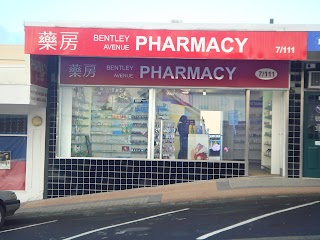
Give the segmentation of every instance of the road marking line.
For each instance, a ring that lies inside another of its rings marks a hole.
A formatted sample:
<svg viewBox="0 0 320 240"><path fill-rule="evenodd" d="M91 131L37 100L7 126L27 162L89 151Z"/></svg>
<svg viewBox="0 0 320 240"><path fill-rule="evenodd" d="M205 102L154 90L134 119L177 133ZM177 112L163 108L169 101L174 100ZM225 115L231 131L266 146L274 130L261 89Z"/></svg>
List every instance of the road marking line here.
<svg viewBox="0 0 320 240"><path fill-rule="evenodd" d="M220 233L246 224L262 219L267 217L281 213L292 210L320 203L320 201L317 201L313 202L285 209L273 212L256 217L233 225L220 229L207 234L201 236L196 239L197 240L203 240Z"/></svg>
<svg viewBox="0 0 320 240"><path fill-rule="evenodd" d="M0 234L5 232L9 232L23 229L37 226L46 224L56 222L59 220L53 220L51 221L46 222L30 225L26 226L12 229L1 231L0 230Z"/></svg>
<svg viewBox="0 0 320 240"><path fill-rule="evenodd" d="M138 222L154 218L171 214L180 212L189 210L189 208L185 208L185 209L178 210L164 213L147 217L122 223L105 227L93 230L86 232L74 236L68 237L70 238L65 238L65 240L69 240L74 239L87 235L104 230L113 228Z"/></svg>

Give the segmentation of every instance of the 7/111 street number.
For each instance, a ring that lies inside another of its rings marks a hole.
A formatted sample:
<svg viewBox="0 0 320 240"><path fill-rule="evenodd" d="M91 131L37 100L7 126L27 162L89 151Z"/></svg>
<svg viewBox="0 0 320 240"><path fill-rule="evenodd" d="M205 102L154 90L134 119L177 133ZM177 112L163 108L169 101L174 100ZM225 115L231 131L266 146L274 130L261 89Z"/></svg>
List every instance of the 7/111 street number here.
<svg viewBox="0 0 320 240"><path fill-rule="evenodd" d="M283 54L290 53L294 53L295 51L295 47L278 46L276 46L276 47L276 53Z"/></svg>

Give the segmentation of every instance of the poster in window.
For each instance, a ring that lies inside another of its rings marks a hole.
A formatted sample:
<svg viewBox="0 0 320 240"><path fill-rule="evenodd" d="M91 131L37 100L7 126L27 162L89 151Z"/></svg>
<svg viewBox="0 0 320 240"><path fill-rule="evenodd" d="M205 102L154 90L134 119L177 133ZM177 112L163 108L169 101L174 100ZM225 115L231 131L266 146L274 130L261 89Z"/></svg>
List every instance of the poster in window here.
<svg viewBox="0 0 320 240"><path fill-rule="evenodd" d="M0 169L10 169L11 167L11 152L9 151L0 151Z"/></svg>
<svg viewBox="0 0 320 240"><path fill-rule="evenodd" d="M27 140L27 136L0 136L0 166L1 164L0 171L0 190L25 190L26 168L26 158ZM1 160L6 159L8 160Z"/></svg>
<svg viewBox="0 0 320 240"><path fill-rule="evenodd" d="M209 138L207 134L189 134L188 137L188 159L191 160L208 160L209 156L208 147L209 142Z"/></svg>

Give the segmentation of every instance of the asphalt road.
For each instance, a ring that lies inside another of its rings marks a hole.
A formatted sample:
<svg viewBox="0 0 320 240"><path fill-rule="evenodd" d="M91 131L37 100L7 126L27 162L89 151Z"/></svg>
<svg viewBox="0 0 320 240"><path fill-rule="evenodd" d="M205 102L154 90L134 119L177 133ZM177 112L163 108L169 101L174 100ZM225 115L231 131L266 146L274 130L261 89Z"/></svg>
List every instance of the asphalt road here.
<svg viewBox="0 0 320 240"><path fill-rule="evenodd" d="M256 239L263 238L263 240L272 239L280 240L287 239L293 240L298 239L320 239L320 197L315 196L305 197L287 197L234 200L228 200L216 202L209 202L169 205L159 205L151 207L137 208L101 209L92 208L88 209L82 208L72 212L47 212L42 214L36 213L19 213L7 219L6 225L0 233L0 239L12 240L19 239L44 239L48 240L59 239L103 239L122 240L131 239L151 240L176 239L183 240L190 239L194 240L209 239Z"/></svg>

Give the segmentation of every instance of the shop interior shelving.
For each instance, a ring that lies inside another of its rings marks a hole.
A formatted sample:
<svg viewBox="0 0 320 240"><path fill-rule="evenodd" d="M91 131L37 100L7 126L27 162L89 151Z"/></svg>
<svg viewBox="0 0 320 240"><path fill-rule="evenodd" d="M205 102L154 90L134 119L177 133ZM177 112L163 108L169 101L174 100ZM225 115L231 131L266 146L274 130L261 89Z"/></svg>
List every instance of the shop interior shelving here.
<svg viewBox="0 0 320 240"><path fill-rule="evenodd" d="M272 92L264 92L263 97L263 114L262 131L263 135L262 136L262 142L261 161L261 167L264 168L271 169L272 146L272 96Z"/></svg>
<svg viewBox="0 0 320 240"><path fill-rule="evenodd" d="M91 121L90 117L91 105L88 100L91 96L91 92L86 90L86 89L81 87L77 87L73 89L72 102L73 102L72 109L72 128L71 151L71 157L80 157L91 156L91 149L89 137L90 133L90 127Z"/></svg>
<svg viewBox="0 0 320 240"><path fill-rule="evenodd" d="M114 99L108 99L107 105L98 101L93 97L93 109L91 113L92 121L91 127L92 151L93 155L99 157L125 158L127 157L146 158L147 154L147 130L148 114L146 106L146 103L135 103L132 98L129 98L124 101L118 102Z"/></svg>

